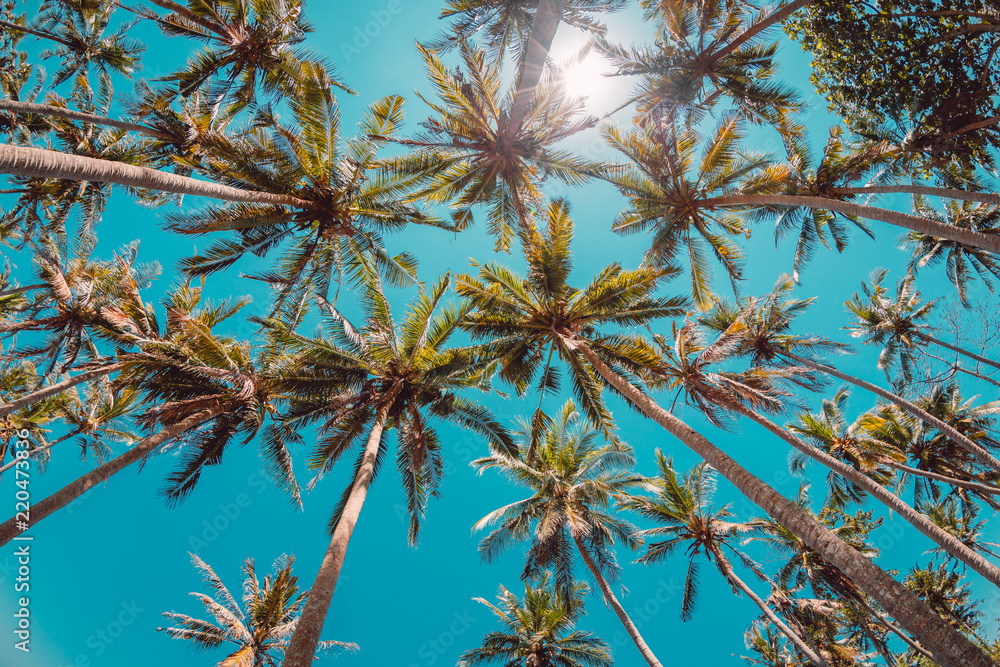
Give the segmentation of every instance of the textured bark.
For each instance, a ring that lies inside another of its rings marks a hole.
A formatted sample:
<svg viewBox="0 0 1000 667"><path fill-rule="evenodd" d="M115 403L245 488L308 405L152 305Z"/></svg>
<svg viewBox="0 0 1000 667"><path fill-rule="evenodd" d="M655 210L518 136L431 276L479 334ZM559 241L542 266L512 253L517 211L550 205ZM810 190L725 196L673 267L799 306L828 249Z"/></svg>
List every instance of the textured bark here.
<svg viewBox="0 0 1000 667"><path fill-rule="evenodd" d="M996 368L1000 368L1000 363L957 346L938 339L922 332L916 331L912 335L925 341L945 348L979 362Z"/></svg>
<svg viewBox="0 0 1000 667"><path fill-rule="evenodd" d="M538 0L532 27L524 53L522 70L517 83L514 99L506 133L507 138L515 136L519 130L529 107L531 99L541 78L554 36L561 21L568 0Z"/></svg>
<svg viewBox="0 0 1000 667"><path fill-rule="evenodd" d="M757 605L772 624L789 639L799 652L806 657L817 667L828 667L826 661L810 646L805 642L804 638L793 630L740 578L736 575L728 560L716 549L713 554L720 569L728 581L745 594Z"/></svg>
<svg viewBox="0 0 1000 667"><path fill-rule="evenodd" d="M85 371L56 383L42 388L15 400L8 404L0 405L0 418L30 405L58 394L80 384L109 374L120 368L121 364L116 363Z"/></svg>
<svg viewBox="0 0 1000 667"><path fill-rule="evenodd" d="M955 429L911 402L878 386L840 371L833 367L813 361L786 350L781 350L781 354L801 364L855 385L873 393L893 403L903 410L937 429L944 435L974 456L984 465L991 468L995 471L1000 472L1000 461L991 455L988 451L960 433Z"/></svg>
<svg viewBox="0 0 1000 667"><path fill-rule="evenodd" d="M25 114L32 114L55 117L108 126L140 133L157 138L169 140L170 135L145 126L56 106L30 103L4 99L0 99L0 109Z"/></svg>
<svg viewBox="0 0 1000 667"><path fill-rule="evenodd" d="M799 207L833 211L879 221L896 226L1000 254L1000 237L942 223L931 219L881 208L840 201L824 197L800 195L734 195L705 199L697 202L697 207L706 208L733 206L765 206L769 205Z"/></svg>
<svg viewBox="0 0 1000 667"><path fill-rule="evenodd" d="M995 193L973 192L958 189L896 184L887 186L839 187L830 189L833 194L846 195L885 194L914 194L940 197L965 201L993 204L1000 204L1000 194Z"/></svg>
<svg viewBox="0 0 1000 667"><path fill-rule="evenodd" d="M77 499L94 486L106 481L114 474L137 462L166 442L196 427L200 424L221 414L226 410L220 406L203 410L141 441L124 453L90 472L37 503L32 504L30 511L30 527L33 528L38 522ZM27 528L19 528L16 516L0 525L0 546L5 545Z"/></svg>
<svg viewBox="0 0 1000 667"><path fill-rule="evenodd" d="M710 56L711 60L715 61L730 54L755 36L773 25L782 21L801 8L810 4L815 0L794 0L783 7L773 12L763 20L744 32L725 47Z"/></svg>
<svg viewBox="0 0 1000 667"><path fill-rule="evenodd" d="M338 579L345 560L347 548L365 501L373 475L377 454L392 402L387 399L378 412L369 436L361 465L352 484L351 491L335 529L318 573L311 588L301 616L284 655L283 667L309 667L313 662L324 624Z"/></svg>
<svg viewBox="0 0 1000 667"><path fill-rule="evenodd" d="M798 450L862 489L905 520L955 558L961 561L1000 588L1000 570L953 535L940 527L927 517L861 471L815 447L761 415L733 401L724 406L754 421Z"/></svg>
<svg viewBox="0 0 1000 667"><path fill-rule="evenodd" d="M938 663L946 667L998 667L989 657L929 608L902 584L841 540L807 511L785 498L752 474L700 434L655 403L652 399L611 369L583 341L564 339L565 344L580 351L607 383L626 398L630 403L694 451L753 502L847 576L869 595L908 632L918 639Z"/></svg>
<svg viewBox="0 0 1000 667"><path fill-rule="evenodd" d="M663 667L643 639L635 625L613 593L608 584L578 537L574 534L573 538L580 554L602 592L605 600L615 613L647 663L652 667Z"/></svg>
<svg viewBox="0 0 1000 667"><path fill-rule="evenodd" d="M123 163L35 148L0 144L0 172L20 176L109 183L164 192L206 197L228 201L283 205L301 208L311 208L311 202L293 197L257 191L250 191Z"/></svg>

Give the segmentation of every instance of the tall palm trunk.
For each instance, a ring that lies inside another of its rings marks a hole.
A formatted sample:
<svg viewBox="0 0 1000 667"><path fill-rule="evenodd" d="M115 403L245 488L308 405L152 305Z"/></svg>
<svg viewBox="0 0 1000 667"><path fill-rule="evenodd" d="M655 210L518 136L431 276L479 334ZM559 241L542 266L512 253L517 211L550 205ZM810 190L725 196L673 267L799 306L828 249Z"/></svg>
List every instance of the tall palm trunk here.
<svg viewBox="0 0 1000 667"><path fill-rule="evenodd" d="M300 208L311 208L311 202L289 196L257 191L250 191L123 163L35 148L0 144L0 172L20 176L109 183L178 194L209 197L226 201L284 205Z"/></svg>
<svg viewBox="0 0 1000 667"><path fill-rule="evenodd" d="M595 564L578 536L573 535L574 541L584 561L601 590L605 600L612 608L629 635L650 667L663 667L643 639L635 625L613 593L609 585Z"/></svg>
<svg viewBox="0 0 1000 667"><path fill-rule="evenodd" d="M732 53L745 43L764 30L785 19L799 9L812 3L815 0L794 0L786 5L772 13L758 23L748 29L722 49L710 56L711 60L716 61Z"/></svg>
<svg viewBox="0 0 1000 667"><path fill-rule="evenodd" d="M712 552L720 569L727 580L746 595L757 605L772 624L789 639L799 652L808 658L816 667L828 667L826 662L816 651L813 647L806 643L805 639L793 630L771 609L769 605L754 592L734 571L730 563L718 549L714 549Z"/></svg>
<svg viewBox="0 0 1000 667"><path fill-rule="evenodd" d="M995 361L977 354L958 346L951 344L919 331L914 331L913 335L918 338L932 344L940 346L979 362L996 368L1000 368L1000 362Z"/></svg>
<svg viewBox="0 0 1000 667"><path fill-rule="evenodd" d="M120 368L122 364L114 363L83 372L28 394L7 404L0 405L0 417L10 414L22 408L56 395L73 387L83 383L109 374Z"/></svg>
<svg viewBox="0 0 1000 667"><path fill-rule="evenodd" d="M157 138L169 140L171 135L142 125L56 106L23 102L14 100L2 99L0 103L0 110L5 110L23 114L32 114L55 117L113 127L140 133Z"/></svg>
<svg viewBox="0 0 1000 667"><path fill-rule="evenodd" d="M38 522L77 499L87 491L98 484L106 481L113 475L144 458L148 454L166 442L225 412L225 406L217 406L202 410L176 423L141 441L124 453L90 472L37 503L32 504L30 511L30 527L34 527ZM5 545L18 535L28 529L16 516L0 525L0 546Z"/></svg>
<svg viewBox="0 0 1000 667"><path fill-rule="evenodd" d="M84 431L84 427L79 427L64 435L41 447L35 448L28 453L29 460L49 450L55 445L72 438L80 434ZM0 467L0 474L17 465L18 459L16 458Z"/></svg>
<svg viewBox="0 0 1000 667"><path fill-rule="evenodd" d="M862 205L818 196L796 195L734 195L710 198L698 201L696 206L706 208L733 206L761 206L765 205L799 207L833 211L879 221L969 246L976 247L1000 254L1000 237L942 223L932 219L876 207Z"/></svg>
<svg viewBox="0 0 1000 667"><path fill-rule="evenodd" d="M538 0L531 30L523 57L523 65L517 84L506 134L508 138L515 136L519 130L529 107L530 101L541 78L554 37L562 18L568 0Z"/></svg>
<svg viewBox="0 0 1000 667"><path fill-rule="evenodd" d="M386 399L378 411L368 439L361 464L353 481L350 494L337 523L327 550L317 575L310 590L301 616L284 655L283 667L308 667L312 665L333 594L346 556L347 548L366 498L373 475L379 446L393 399Z"/></svg>
<svg viewBox="0 0 1000 667"><path fill-rule="evenodd" d="M586 343L578 339L563 338L565 345L580 351L605 381L644 414L680 440L717 470L749 499L847 576L872 597L905 629L919 639L943 667L998 667L989 657L929 608L904 586L840 539L803 508L791 502L745 469L703 436L678 419L605 364Z"/></svg>
<svg viewBox="0 0 1000 667"><path fill-rule="evenodd" d="M73 45L69 42L58 37L48 32L33 29L10 22L4 20L0 20L0 27L8 28L8 31L19 31L36 37L53 41L72 49Z"/></svg>
<svg viewBox="0 0 1000 667"><path fill-rule="evenodd" d="M12 296L31 291L48 287L48 284L37 284L33 285L22 286L0 291L0 298ZM5 193L18 194L28 192L27 190L13 190L11 191L0 191L0 194Z"/></svg>
<svg viewBox="0 0 1000 667"><path fill-rule="evenodd" d="M756 412L735 401L724 401L722 406L749 418L786 442L797 450L825 466L837 474L864 490L888 508L896 512L924 535L932 540L952 556L961 561L1000 588L1000 570L953 535L942 528L887 489L859 470L815 447Z"/></svg>
<svg viewBox="0 0 1000 667"><path fill-rule="evenodd" d="M946 423L909 401L882 388L858 378L842 372L833 367L813 361L786 350L781 350L780 354L801 364L852 384L867 390L893 403L903 410L937 429L947 437L974 456L984 465L991 468L996 472L1000 472L1000 461L983 448Z"/></svg>
<svg viewBox="0 0 1000 667"><path fill-rule="evenodd" d="M1000 495L1000 487L995 487L972 481L964 480L940 474L922 470L905 465L893 462L887 462L887 465L902 472L963 488L986 494Z"/></svg>
<svg viewBox="0 0 1000 667"><path fill-rule="evenodd" d="M973 192L959 189L899 184L884 186L842 187L831 188L830 193L841 195L892 194L912 194L932 196L965 201L993 204L1000 204L1000 194L987 192Z"/></svg>

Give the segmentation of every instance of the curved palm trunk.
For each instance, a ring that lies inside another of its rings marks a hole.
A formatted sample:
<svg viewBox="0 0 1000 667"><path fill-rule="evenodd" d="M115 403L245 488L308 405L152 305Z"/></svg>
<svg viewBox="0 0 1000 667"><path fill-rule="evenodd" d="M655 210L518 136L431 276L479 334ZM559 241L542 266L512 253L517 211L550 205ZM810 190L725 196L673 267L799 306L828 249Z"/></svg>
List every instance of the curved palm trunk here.
<svg viewBox="0 0 1000 667"><path fill-rule="evenodd" d="M311 202L293 197L258 191L250 191L114 161L98 159L35 148L0 144L0 172L20 176L109 183L170 193L209 197L226 201L284 205L300 208L311 208Z"/></svg>
<svg viewBox="0 0 1000 667"><path fill-rule="evenodd" d="M25 114L32 114L55 117L108 126L140 133L157 138L170 140L170 135L145 126L56 106L23 102L14 100L2 99L0 103L0 109Z"/></svg>
<svg viewBox="0 0 1000 667"><path fill-rule="evenodd" d="M39 502L32 505L30 512L30 527L34 527L38 522L77 499L88 490L129 466L141 460L148 454L166 442L225 412L223 405L200 411L176 423L141 441L124 453L81 477ZM4 545L29 528L21 526L14 517L0 525L0 546Z"/></svg>
<svg viewBox="0 0 1000 667"><path fill-rule="evenodd" d="M976 247L996 253L1000 253L1000 237L942 223L931 219L881 208L840 201L824 197L800 195L735 195L710 198L697 202L698 207L753 206L779 206L804 207L821 210L827 210L874 220L948 240L965 245Z"/></svg>
<svg viewBox="0 0 1000 667"><path fill-rule="evenodd" d="M513 137L519 130L529 107L530 101L541 78L553 39L560 23L568 0L538 0L532 27L524 53L522 70L519 77L506 133L508 138Z"/></svg>
<svg viewBox="0 0 1000 667"><path fill-rule="evenodd" d="M988 485L976 482L959 479L940 474L922 470L905 465L893 462L888 462L887 465L902 472L963 488L986 494L1000 495L1000 487L992 487Z"/></svg>
<svg viewBox="0 0 1000 667"><path fill-rule="evenodd" d="M317 575L310 590L301 616L284 655L283 667L310 667L313 663L323 626L346 555L348 545L366 498L373 475L377 454L392 400L387 400L379 410L369 436L361 465L353 482L350 494L335 528L329 545Z"/></svg>
<svg viewBox="0 0 1000 667"><path fill-rule="evenodd" d="M0 291L0 298L12 296L31 291L48 287L48 284L36 284L32 285L22 286L6 290ZM13 191L0 191L0 194L7 193L23 193L28 191L26 190L15 190Z"/></svg>
<svg viewBox="0 0 1000 667"><path fill-rule="evenodd" d="M1000 588L1000 570L953 535L942 528L887 489L859 470L815 447L756 412L736 402L725 401L724 406L752 420L783 440L799 451L825 466L837 474L864 490L888 508L896 512L924 535L932 540L952 556L961 561Z"/></svg>
<svg viewBox="0 0 1000 667"><path fill-rule="evenodd" d="M797 633L793 630L735 573L730 563L718 549L712 551L716 559L716 563L728 581L750 598L761 610L771 623L788 638L800 653L807 657L809 661L818 667L828 667L827 662Z"/></svg>
<svg viewBox="0 0 1000 667"><path fill-rule="evenodd" d="M940 346L979 362L996 368L1000 368L1000 362L995 361L977 354L955 345L951 344L919 331L914 331L913 335L918 338L932 344Z"/></svg>
<svg viewBox="0 0 1000 667"><path fill-rule="evenodd" d="M36 37L53 41L72 49L74 45L50 33L36 30L10 22L4 20L0 20L0 26L4 27L11 31L19 31Z"/></svg>
<svg viewBox="0 0 1000 667"><path fill-rule="evenodd" d="M833 194L846 195L887 194L912 194L932 196L965 201L995 204L1000 204L1000 194L994 193L974 192L958 189L896 184L887 186L839 187L830 190Z"/></svg>
<svg viewBox="0 0 1000 667"><path fill-rule="evenodd" d="M620 603L614 595L607 582L591 558L585 547L577 536L573 535L574 541L584 561L601 590L605 600L612 608L647 663L652 667L663 667L640 635L638 630Z"/></svg>
<svg viewBox="0 0 1000 667"><path fill-rule="evenodd" d="M83 383L109 374L120 368L121 364L116 363L90 370L45 387L6 404L0 406L0 417L10 414L22 408L56 395L73 387Z"/></svg>
<svg viewBox="0 0 1000 667"><path fill-rule="evenodd" d="M782 496L769 486L746 470L703 436L661 407L636 387L608 367L584 341L564 339L566 344L582 353L604 380L638 409L699 455L753 502L841 571L872 597L905 629L917 638L934 656L935 660L945 667L997 667L995 663L970 641L929 608L904 586L832 533L807 511Z"/></svg>
<svg viewBox="0 0 1000 667"><path fill-rule="evenodd" d="M84 429L80 427L69 433L64 435L41 447L31 450L28 454L28 460L38 457L36 456L47 451L55 445L74 437L82 433ZM1 474L17 464L18 459L15 458L0 468L0 474Z"/></svg>
<svg viewBox="0 0 1000 667"><path fill-rule="evenodd" d="M903 410L937 429L947 437L974 456L984 465L991 468L995 471L1000 472L1000 462L985 449L960 433L952 427L911 402L878 386L842 372L830 366L813 361L786 350L781 350L780 354L811 368L845 381L867 390L893 403Z"/></svg>
<svg viewBox="0 0 1000 667"><path fill-rule="evenodd" d="M721 50L711 55L710 59L714 61L722 58L737 50L738 48L761 32L775 24L782 21L801 8L810 4L815 0L794 0L783 7L773 12L764 19L744 32Z"/></svg>

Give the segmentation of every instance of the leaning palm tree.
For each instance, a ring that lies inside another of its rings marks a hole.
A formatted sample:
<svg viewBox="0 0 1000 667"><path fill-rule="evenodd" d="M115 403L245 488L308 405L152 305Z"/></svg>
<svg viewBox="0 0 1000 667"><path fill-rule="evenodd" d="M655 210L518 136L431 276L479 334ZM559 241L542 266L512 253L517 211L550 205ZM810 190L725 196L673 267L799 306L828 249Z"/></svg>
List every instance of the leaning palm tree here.
<svg viewBox="0 0 1000 667"><path fill-rule="evenodd" d="M638 561L647 565L662 563L678 548L684 546L688 556L688 566L682 601L682 620L689 620L693 615L697 593L698 557L703 551L706 558L715 565L737 595L742 592L758 606L766 617L814 666L823 667L827 663L806 640L787 625L754 590L735 573L727 551L738 559L757 576L767 580L759 566L735 544L757 528L754 524L730 521L732 515L727 506L715 511L711 506L715 483L714 471L701 464L686 475L678 476L671 461L657 448L656 453L658 474L647 486L653 493L652 497L633 496L623 500L622 507L636 512L645 519L661 525L636 533L643 539L654 537L660 540L647 543L645 551Z"/></svg>
<svg viewBox="0 0 1000 667"><path fill-rule="evenodd" d="M122 453L33 505L31 514L32 526L121 471L160 451L168 441L180 438L184 444L180 466L169 475L162 493L170 503L178 502L192 491L206 467L219 464L227 446L241 435L246 443L252 440L271 411L269 382L256 370L251 347L242 341L214 334L211 328L238 312L246 302L225 302L198 308L202 291L184 285L169 295L165 303L168 315L168 328L157 340L146 343L140 351L123 354L120 374L116 382L143 392L146 409L136 417L139 425L155 432ZM288 453L274 443L268 443L262 454L269 465L280 469L288 460ZM28 528L13 518L0 525L0 545L5 544Z"/></svg>
<svg viewBox="0 0 1000 667"><path fill-rule="evenodd" d="M491 364L467 349L447 346L466 312L465 308L440 307L451 282L447 275L415 299L406 316L397 327L376 269L369 261L360 265L359 298L366 322L359 330L332 308L327 308L326 337L308 338L271 324L272 339L286 352L276 364L279 392L289 406L282 422L270 430L265 439L283 452L285 441L302 439L296 432L316 424L319 438L309 463L318 472L313 484L359 441L365 443L355 463L353 481L344 491L330 521L332 537L298 627L289 644L284 667L306 667L310 664L346 555L347 548L371 484L387 451L386 433L394 428L397 435L396 460L410 515L409 540L415 544L429 497L437 495L444 467L440 443L429 418L444 419L483 436L491 450L512 454L517 449L507 433L485 408L458 394L464 389L487 389Z"/></svg>
<svg viewBox="0 0 1000 667"><path fill-rule="evenodd" d="M496 249L508 250L517 229L526 224L542 204L541 182L549 175L569 185L578 185L589 177L607 175L607 165L589 162L553 145L597 124L597 118L584 115L582 101L569 99L559 87L547 81L540 86L528 109L523 123L515 129L511 127L512 97L502 93L500 63L489 64L485 52L463 44L460 51L466 72L449 70L435 53L421 47L431 82L441 100L439 104L425 100L437 115L423 123L424 132L411 139L389 139L412 149L408 155L385 162L387 172L397 177L414 179L422 184L411 196L452 205L458 220L471 220L470 207L479 204L487 206L488 232L497 238Z"/></svg>
<svg viewBox="0 0 1000 667"><path fill-rule="evenodd" d="M553 568L557 588L568 601L571 597L573 585L572 563L574 550L580 555L609 605L613 609L645 661L652 667L659 667L659 662L612 591L608 581L617 578L619 568L610 549L617 540L633 549L638 546L633 527L608 510L614 500L623 499L627 492L642 481L628 469L635 463L631 452L620 445L603 442L600 433L583 419L572 401L567 401L554 420L542 419L538 425L522 424L522 435L527 441L515 457L502 452L472 462L480 472L493 468L532 491L532 495L493 511L475 525L474 531L497 525L481 542L479 548L484 560L491 561L516 542L531 539L522 578L534 577L544 568Z"/></svg>
<svg viewBox="0 0 1000 667"><path fill-rule="evenodd" d="M232 650L218 665L232 667L279 667L290 636L294 631L308 592L300 592L296 576L292 574L294 558L282 555L275 561L273 571L260 581L256 573L253 559L247 557L241 569L245 576L243 584L242 609L236 599L211 567L196 555L191 554L191 560L202 573L205 584L213 593L215 597L199 593L192 593L205 607L206 611L214 618L212 622L173 612L166 612L162 615L178 625L174 627L157 628L157 632L165 632L170 638L190 641L196 649L206 651L224 647ZM326 651L331 649L357 651L357 644L334 641L322 641L317 650Z"/></svg>
<svg viewBox="0 0 1000 667"><path fill-rule="evenodd" d="M459 660L458 667L470 667L495 663L533 667L612 667L613 663L608 645L590 632L573 630L577 617L582 612L587 586L582 583L575 583L568 601L552 584L550 573L546 572L534 583L526 582L523 600L501 585L497 606L481 598L475 599L488 607L502 625L502 630L488 633L483 639L481 647L464 652Z"/></svg>
<svg viewBox="0 0 1000 667"><path fill-rule="evenodd" d="M945 625L893 578L834 535L805 510L777 493L705 438L655 402L622 373L641 374L660 363L655 348L639 338L601 331L598 327L642 324L681 313L683 300L654 297L658 281L674 272L650 268L626 272L616 265L606 267L589 287L580 291L567 283L572 266L571 243L574 229L565 204L557 201L549 207L546 234L528 228L522 236L529 275L523 279L501 265L491 263L481 266L478 277L460 276L456 290L473 304L465 327L500 359L499 377L524 390L542 367L549 351L561 358L570 369L573 388L586 414L601 428L608 429L611 417L602 399L602 380L631 404L684 443L772 517L852 575L902 625L922 637L943 665L992 664L979 649Z"/></svg>

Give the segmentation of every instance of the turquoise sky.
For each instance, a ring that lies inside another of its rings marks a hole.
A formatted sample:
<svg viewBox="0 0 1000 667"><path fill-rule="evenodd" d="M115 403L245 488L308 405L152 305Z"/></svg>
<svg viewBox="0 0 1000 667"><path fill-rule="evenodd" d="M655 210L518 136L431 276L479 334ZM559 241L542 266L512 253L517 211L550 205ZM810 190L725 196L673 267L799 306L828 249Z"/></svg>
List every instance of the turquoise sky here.
<svg viewBox="0 0 1000 667"><path fill-rule="evenodd" d="M212 665L224 654L199 655L154 629L168 623L159 614L169 610L204 618L201 604L187 593L203 589L186 552L196 550L236 593L241 585L240 563L250 555L262 575L279 554L294 554L301 583L308 587L326 550L326 520L350 475L349 464L338 467L308 497L299 513L257 473L257 453L253 444L229 451L222 465L207 471L196 491L178 508L167 508L156 494L175 457L169 452L150 461L140 473L128 469L34 529L31 605L35 626L30 657L13 650L9 633L0 639L0 665L7 667L96 667ZM418 549L407 547L402 495L390 465L372 489L354 536L322 638L356 642L361 652L321 658L316 664L343 667L429 667L452 664L495 626L489 612L471 598L492 598L501 583L516 591L522 562L516 550L493 565L481 564L470 527L487 512L523 496L491 472L477 478L467 463L486 452L479 438L447 425L438 426L448 463L441 499L432 501ZM433 38L441 28L438 3L421 0L314 2L306 9L316 27L310 45L330 56L357 97L341 96L345 135L349 136L365 105L387 94L407 97L408 131L429 111L412 91L430 92L413 42ZM758 610L748 599L737 599L712 568L702 568L699 608L692 622L680 622L680 595L686 561L681 555L657 569L630 564L636 555L620 549L624 606L664 665L737 665L746 653L741 635ZM857 233L844 254L822 252L803 274L800 295L818 299L800 325L847 343L843 303L876 266L890 268L893 281L900 276L907 256L896 248L899 231L873 222L877 243ZM576 224L576 283L584 283L606 263L639 264L646 237L620 238L609 229L623 202L609 185L595 183L567 192ZM151 293L160 294L176 276L176 260L192 252L192 242L160 231L160 211L139 208L121 195L114 197L99 230L101 258L138 237L143 260L159 260L166 270ZM409 250L419 256L421 279L431 282L444 271L467 272L469 258L491 259L493 242L481 226L457 236L434 230L412 229L386 240L390 251ZM677 412L787 497L795 495L802 480L787 475L787 447L752 425L725 434L704 424L692 410L678 403ZM610 401L624 437L635 449L641 472L652 473L653 449L662 447L685 470L697 462L687 450L616 400ZM765 292L790 265L790 243L775 251L771 229L757 228L747 244L746 294ZM929 560L929 542L889 516L875 539L883 552L879 565L902 570ZM611 644L619 667L640 666L641 658L599 596L592 598L578 627L594 631ZM787 41L782 48L783 75L814 101L806 122L820 146L833 120L809 91L807 55ZM91 468L70 445L31 481L33 497L39 500ZM166 40L147 25L133 30L148 46L143 77L166 74L186 56L187 43ZM211 281L213 294L253 294L262 309L265 297L256 284L236 278L251 266L243 264ZM9 619L13 609L13 548L0 551L0 617ZM644 34L634 12L610 18L611 35L624 41ZM843 369L879 381L872 350L840 361ZM533 409L516 400L482 398L505 423ZM718 503L730 502L742 519L759 513L721 482ZM929 298L948 292L940 275L929 273L918 282ZM579 142L594 157L612 158L592 134ZM13 506L13 477L0 481L0 502ZM850 405L855 413L868 409L875 401L855 391ZM753 147L778 151L777 143L763 133ZM12 257L25 279L30 265L23 257ZM569 396L546 398L546 405L553 410ZM413 293L399 290L392 299L403 304ZM772 555L751 547L751 552L766 564ZM682 293L686 284L680 280L664 289ZM985 595L985 587L972 575L974 590ZM522 263L516 256L503 260L518 268ZM766 597L766 585L753 586Z"/></svg>

